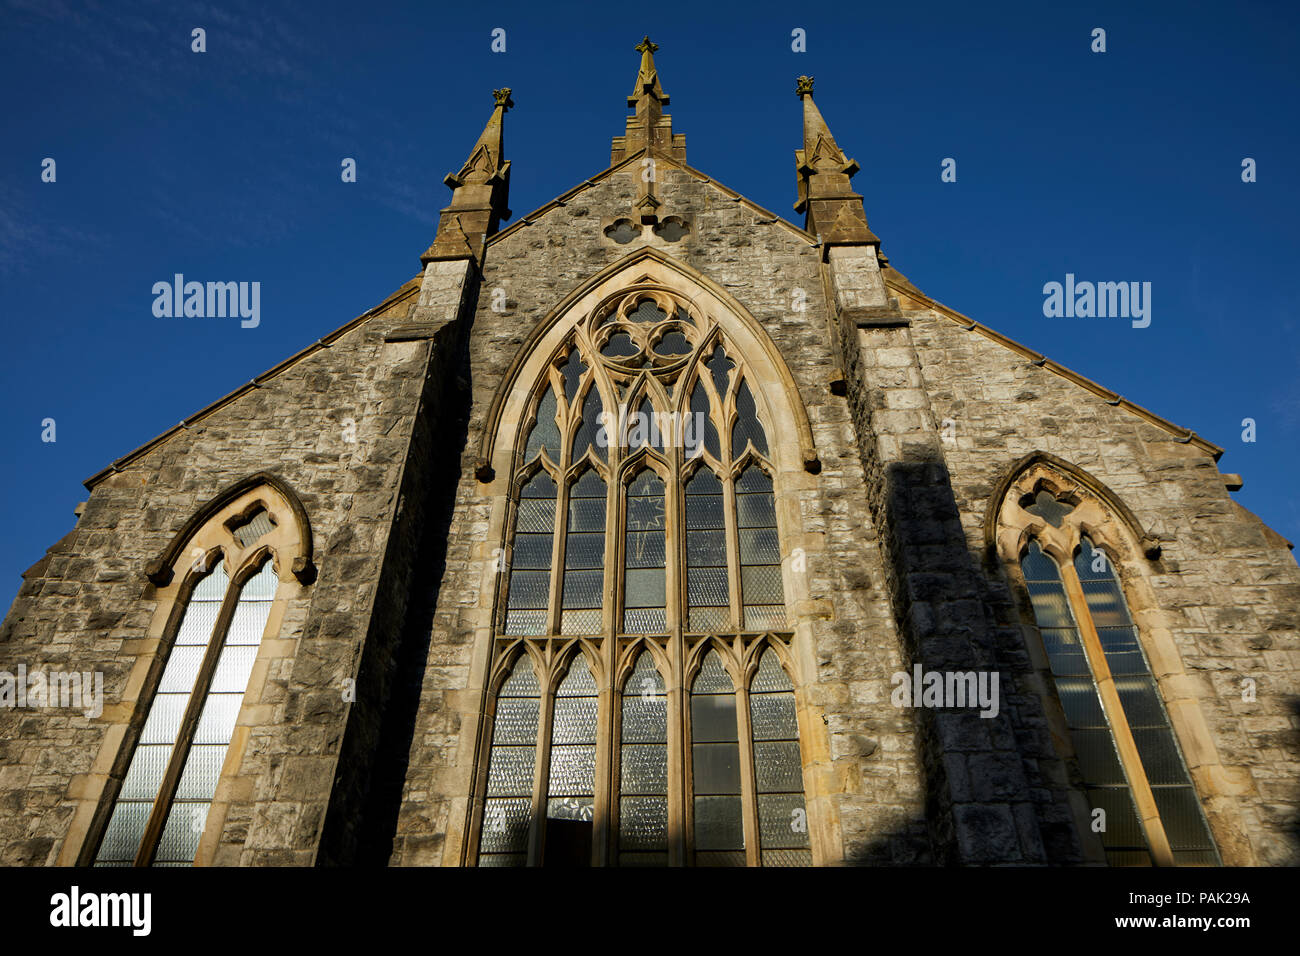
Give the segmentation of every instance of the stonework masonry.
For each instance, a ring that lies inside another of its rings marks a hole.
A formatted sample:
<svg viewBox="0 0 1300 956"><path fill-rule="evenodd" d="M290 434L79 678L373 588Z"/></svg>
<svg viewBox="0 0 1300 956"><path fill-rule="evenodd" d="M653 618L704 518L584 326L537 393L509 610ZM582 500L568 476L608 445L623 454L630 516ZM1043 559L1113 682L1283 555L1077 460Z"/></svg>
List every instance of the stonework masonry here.
<svg viewBox="0 0 1300 956"><path fill-rule="evenodd" d="M1106 860L1081 798L1082 784L1015 560L992 545L1009 485L1032 461L1120 501L1133 525L1116 565L1223 863L1234 865L1300 864L1300 572L1286 542L1232 499L1213 445L928 298L889 264L848 181L858 168L837 147L801 78L805 141L795 167L813 233L779 218L686 164L684 136L673 133L647 38L626 133L615 142L614 165L502 230L509 179L501 132L512 91L499 89L491 121L459 174L422 271L377 307L96 475L74 528L30 569L0 631L0 668L102 670L106 708L96 719L71 710L0 710L0 866L92 863L175 635L158 611L173 590L146 575L196 512L251 475L271 473L297 496L310 524L314 578L277 565L284 613L251 699L246 695L196 864L240 866L333 865L456 866L473 862L490 718L488 672L505 583L498 558L508 546L512 449L481 457L507 382L533 340L597 283L648 276L735 306L770 342L811 431L811 454L794 432L770 435L782 448L776 486L812 861L822 865L1100 865ZM924 670L993 671L1002 677L999 713L891 706L892 674Z"/></svg>

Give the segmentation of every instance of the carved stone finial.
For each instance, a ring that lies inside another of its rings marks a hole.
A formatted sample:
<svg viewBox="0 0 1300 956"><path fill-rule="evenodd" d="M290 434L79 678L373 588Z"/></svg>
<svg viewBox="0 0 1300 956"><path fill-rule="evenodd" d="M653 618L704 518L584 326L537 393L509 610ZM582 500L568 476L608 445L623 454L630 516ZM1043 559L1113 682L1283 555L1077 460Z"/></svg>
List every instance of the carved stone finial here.
<svg viewBox="0 0 1300 956"><path fill-rule="evenodd" d="M800 96L807 95L811 95L813 91L814 77L804 75L797 78L796 94Z"/></svg>
<svg viewBox="0 0 1300 956"><path fill-rule="evenodd" d="M652 42L646 34L641 41L634 49L638 52L647 52L654 53L659 49L659 45Z"/></svg>
<svg viewBox="0 0 1300 956"><path fill-rule="evenodd" d="M508 87L492 91L496 105L503 107L503 110L507 110L515 105L511 97L512 89Z"/></svg>

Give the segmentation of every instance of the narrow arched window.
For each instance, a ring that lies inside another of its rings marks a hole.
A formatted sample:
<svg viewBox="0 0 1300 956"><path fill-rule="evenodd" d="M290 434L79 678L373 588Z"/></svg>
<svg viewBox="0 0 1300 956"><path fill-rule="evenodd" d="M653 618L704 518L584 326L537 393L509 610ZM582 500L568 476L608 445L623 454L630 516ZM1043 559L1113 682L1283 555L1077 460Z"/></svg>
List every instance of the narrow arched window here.
<svg viewBox="0 0 1300 956"><path fill-rule="evenodd" d="M745 855L740 756L735 688L716 650L709 650L692 685L690 701L691 765L693 797L695 861L699 865L745 865Z"/></svg>
<svg viewBox="0 0 1300 956"><path fill-rule="evenodd" d="M780 478L769 441L768 392L718 324L667 290L647 283L604 300L530 362L532 380L518 400L511 468L505 538L499 545L509 563L493 621L493 681L518 662L522 642L535 665L540 716L526 731L537 779L525 789L522 774L503 790L507 762L522 764L524 743L500 741L502 714L521 705L498 695L492 735L480 738L479 760L488 760L485 791L477 794L471 828L477 827L477 860L484 865L588 862L609 865L810 863L793 680L769 689L774 663L764 660L757 709L765 716L778 700L789 720L751 735L748 677L763 647L790 645L776 494Z"/></svg>
<svg viewBox="0 0 1300 956"><path fill-rule="evenodd" d="M519 656L497 693L479 860L481 866L522 866L526 861L534 792L534 778L541 703L541 688L529 657L525 652Z"/></svg>
<svg viewBox="0 0 1300 956"><path fill-rule="evenodd" d="M775 651L766 647L762 652L749 694L761 853L764 865L805 866L811 863L794 688Z"/></svg>
<svg viewBox="0 0 1300 956"><path fill-rule="evenodd" d="M667 701L663 679L649 651L641 651L623 689L620 739L619 864L627 866L665 865L668 861L668 788Z"/></svg>
<svg viewBox="0 0 1300 956"><path fill-rule="evenodd" d="M269 560L240 586L234 588L221 565L201 579L192 593L96 858L96 865L188 866L193 862L266 624L278 581Z"/></svg>
<svg viewBox="0 0 1300 956"><path fill-rule="evenodd" d="M1031 540L1020 563L1056 688L1068 726L1094 821L1111 865L1218 864L1218 855L1132 619L1120 583L1107 556L1085 536L1081 537L1074 561L1064 569Z"/></svg>

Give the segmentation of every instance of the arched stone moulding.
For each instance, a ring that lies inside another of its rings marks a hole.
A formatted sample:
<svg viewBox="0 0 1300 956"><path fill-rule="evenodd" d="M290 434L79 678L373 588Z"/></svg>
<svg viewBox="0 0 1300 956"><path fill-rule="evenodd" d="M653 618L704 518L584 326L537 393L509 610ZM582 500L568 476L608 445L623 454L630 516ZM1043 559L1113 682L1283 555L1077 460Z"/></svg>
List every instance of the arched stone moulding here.
<svg viewBox="0 0 1300 956"><path fill-rule="evenodd" d="M171 582L179 556L185 547L217 513L226 515L232 502L239 501L243 506L229 514L225 521L234 520L254 511L260 499L248 495L253 489L266 488L260 503L277 522L277 528L294 528L297 534L292 565L286 569L277 568L277 573L291 572L301 583L310 584L314 577L312 530L306 511L297 495L283 479L269 472L260 472L240 480L217 494L194 513L159 556L149 563L145 570L146 577L158 587L165 587Z"/></svg>
<svg viewBox="0 0 1300 956"><path fill-rule="evenodd" d="M1114 567L1194 784L1225 865L1256 865L1255 853L1236 822L1235 797L1255 789L1246 769L1223 766L1203 712L1202 702L1214 697L1213 687L1203 677L1186 673L1174 634L1176 624L1158 602L1152 583L1150 561L1160 557L1160 544L1140 523L1124 502L1100 480L1073 464L1042 451L1027 455L1012 466L995 487L985 518L985 542L990 558L999 564L1019 599L1020 616L1030 655L1044 687L1051 687L1047 657L1030 604L1020 562L1031 538L1064 569L1072 563L1082 537L1086 535ZM1099 837L1092 833L1088 808L1080 792L1072 802L1077 829L1090 860L1105 862ZM1042 490L1073 506L1058 527L1025 509ZM1054 738L1059 744L1071 740L1064 716L1049 694L1042 700Z"/></svg>
<svg viewBox="0 0 1300 956"><path fill-rule="evenodd" d="M634 285L659 286L690 303L691 307L716 322L746 358L755 376L755 398L772 434L775 457L797 456L796 467L815 473L820 469L808 417L790 370L761 324L726 290L683 263L647 247L610 266L570 293L536 326L505 373L491 403L484 425L476 467L480 481L492 481L497 474L511 474L511 457L525 419L532 384L540 380L542 369L553 360L572 329L607 297L632 290ZM780 436L795 436L796 442L781 441ZM787 461L777 460L778 468L786 467Z"/></svg>
<svg viewBox="0 0 1300 956"><path fill-rule="evenodd" d="M306 605L306 584L316 573L311 558L311 531L301 501L278 476L262 473L238 481L199 508L146 572L154 587L155 610L144 637L124 642L121 653L135 658L119 700L106 702L100 720L109 725L90 772L72 776L68 792L75 811L57 861L59 865L91 865L126 774L192 591L218 559L236 590L269 559L279 581L196 855L195 865L235 862L217 859L218 843L231 802L250 798L255 781L240 770L251 734L274 723L276 705L265 701L268 675L296 654L297 638L282 636L286 611L292 605ZM267 510L273 528L247 545L242 545L232 532L259 508Z"/></svg>

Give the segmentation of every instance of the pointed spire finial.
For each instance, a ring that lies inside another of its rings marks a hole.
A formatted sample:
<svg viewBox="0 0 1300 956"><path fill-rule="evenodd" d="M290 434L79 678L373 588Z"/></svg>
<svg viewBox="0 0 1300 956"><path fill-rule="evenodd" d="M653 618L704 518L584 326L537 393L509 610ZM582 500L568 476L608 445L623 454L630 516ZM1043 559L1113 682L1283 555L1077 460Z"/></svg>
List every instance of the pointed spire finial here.
<svg viewBox="0 0 1300 956"><path fill-rule="evenodd" d="M803 149L795 151L798 194L795 210L806 214L806 230L820 236L825 244L851 244L880 243L868 227L861 196L852 191L849 180L860 170L857 162L846 157L837 144L813 99L813 76L799 76L796 83L796 92L803 104Z"/></svg>
<svg viewBox="0 0 1300 956"><path fill-rule="evenodd" d="M503 117L506 111L515 105L511 97L511 88L493 89L494 109L484 129L459 172L445 176L444 183L453 190L452 202L442 212L434 242L421 258L425 264L435 260L473 258L481 260L486 239L496 232L501 220L509 218L508 197L510 162L504 159L504 142Z"/></svg>
<svg viewBox="0 0 1300 956"><path fill-rule="evenodd" d="M611 166L643 148L652 147L671 153L673 158L685 161L684 138L681 134L673 135L670 118L663 114L662 108L670 103L670 98L662 89L653 56L660 47L646 36L633 48L642 55L633 91L627 98L627 106L635 110L635 115L627 119L625 136L615 137L611 157Z"/></svg>

